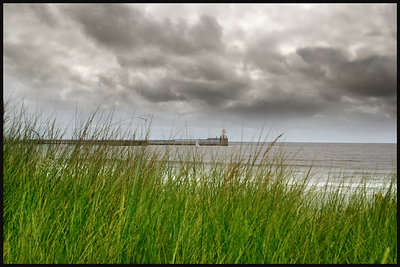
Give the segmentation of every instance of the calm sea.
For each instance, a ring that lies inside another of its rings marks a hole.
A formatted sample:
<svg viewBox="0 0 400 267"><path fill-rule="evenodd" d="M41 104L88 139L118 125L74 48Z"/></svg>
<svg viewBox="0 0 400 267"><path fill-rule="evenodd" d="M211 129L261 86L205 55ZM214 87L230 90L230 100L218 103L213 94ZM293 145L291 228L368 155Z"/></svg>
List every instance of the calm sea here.
<svg viewBox="0 0 400 267"><path fill-rule="evenodd" d="M256 166L264 153L267 149L269 158L276 156L284 161L279 164L287 165L291 171L294 171L296 175L293 175L293 183L298 178L302 178L311 169L311 173L309 183L310 187L321 188L327 185L333 189L343 186L347 188L357 188L361 183L365 185L369 193L374 193L389 186L392 180L397 190L397 144L377 143L292 143L290 142L278 143L269 148L270 143L260 143L248 142L244 143L236 142L230 142L228 146L161 146L152 145L147 147L151 150L164 151L168 149L171 155L170 159L175 159L179 162L182 161L200 161L206 165L217 162L227 163L231 160L236 162L242 159L246 161L255 159ZM116 147L116 149L138 149L138 147ZM259 156L255 157L258 152Z"/></svg>
<svg viewBox="0 0 400 267"><path fill-rule="evenodd" d="M284 159L283 163L292 167L297 173L299 177L311 168L311 183L316 184L321 187L327 183L333 187L342 184L349 187L357 187L360 182L365 183L368 190L375 191L384 187L388 186L392 179L396 181L397 173L397 144L379 143L296 143L287 142L283 143L276 143L268 152L271 156L276 155L281 155ZM188 150L196 150L203 158L204 163L219 161L226 162L230 160L231 154L233 159L252 159L258 150L261 155L267 150L269 143L260 144L252 142L244 143L229 142L229 146L202 146L198 147L190 146L170 146L169 150L179 154L185 155ZM190 157L184 159L190 161Z"/></svg>

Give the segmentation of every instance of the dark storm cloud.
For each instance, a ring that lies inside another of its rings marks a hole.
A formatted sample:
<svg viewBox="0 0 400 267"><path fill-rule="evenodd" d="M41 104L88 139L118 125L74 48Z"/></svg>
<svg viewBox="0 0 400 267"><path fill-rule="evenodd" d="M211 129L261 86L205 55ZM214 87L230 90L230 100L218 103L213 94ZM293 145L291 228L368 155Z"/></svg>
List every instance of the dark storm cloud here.
<svg viewBox="0 0 400 267"><path fill-rule="evenodd" d="M108 5L96 4L94 5L71 5L60 7L61 11L67 16L77 23L81 27L88 37L92 38L97 43L113 49L133 49L138 46L146 44L155 36L159 36L161 32L158 26L150 21L143 22L144 16L141 10L120 4L112 4Z"/></svg>
<svg viewBox="0 0 400 267"><path fill-rule="evenodd" d="M188 100L201 100L206 104L215 107L221 107L230 100L240 98L242 92L247 90L247 84L243 82L239 81L223 81L219 82L207 81L179 81L177 84L179 90L186 96Z"/></svg>
<svg viewBox="0 0 400 267"><path fill-rule="evenodd" d="M343 74L339 82L347 91L361 96L378 97L395 97L397 77L397 68L395 59L393 58L377 56L371 56L366 58L360 59L343 64L341 72Z"/></svg>
<svg viewBox="0 0 400 267"><path fill-rule="evenodd" d="M215 81L234 80L240 79L238 75L234 72L234 64L227 59L224 54L218 55L211 53L201 53L183 57L179 57L163 53L160 48L151 47L150 49L141 49L140 52L125 56L118 56L117 60L121 67L135 71L143 71L162 70L170 75L177 76L184 79Z"/></svg>
<svg viewBox="0 0 400 267"><path fill-rule="evenodd" d="M387 114L392 117L396 117L396 101L394 101L396 92L397 70L395 57L383 56L376 55L357 58L352 58L348 51L340 48L330 47L306 47L298 48L294 54L284 55L274 47L278 46L273 41L265 38L258 42L247 55L246 59L257 69L262 70L264 76L260 78L257 87L258 97L250 97L244 98L232 104L227 110L239 115L252 116L261 116L272 115L280 117L305 116L311 116L323 113L339 113L346 109L350 112L359 112L372 115L380 113ZM343 101L344 96L354 100L350 102ZM285 86L281 86L282 81L286 81Z"/></svg>
<svg viewBox="0 0 400 267"><path fill-rule="evenodd" d="M297 117L311 116L315 114L324 108L321 102L315 99L305 98L291 97L293 98L276 99L272 98L268 99L256 99L249 103L239 103L233 106L229 107L225 109L227 112L231 112L235 114L240 115L244 118L250 118L254 117L261 118L272 118Z"/></svg>
<svg viewBox="0 0 400 267"><path fill-rule="evenodd" d="M149 68L148 72L144 71L140 75L146 79L134 79L128 83L121 77L125 72L113 76L109 73L97 74L99 83L95 85L82 76L69 65L61 60L69 58L76 52L73 44L70 50L63 48L63 44L59 45L51 40L44 40L39 37L45 34L51 34L51 29L37 27L43 32L32 39L25 42L13 43L6 39L4 55L8 70L17 73L30 84L35 91L54 100L64 87L68 87L67 94L68 99L80 97L95 86L98 93L89 99L95 99L100 95L107 95L107 87L111 94L117 84L124 86L119 94L130 95L132 101L132 89L151 102L166 101L180 101L185 100L189 102L200 100L208 104L212 104L229 94L234 95L238 83L230 79L236 79L235 75L231 75L224 64L215 59L211 54L224 49L221 41L222 29L215 18L208 16L199 16L198 21L189 27L186 21L181 20L174 24L167 20L162 22L148 18L138 9L122 5L98 5L82 6L58 6L59 23L69 17L80 26L85 34L97 43L110 50L122 68L128 68L134 72L141 67ZM48 26L57 24L57 20L50 6L42 5L24 6L24 12L33 16L34 22L41 22ZM173 64L166 69L173 78L153 76L150 71ZM170 54L166 55L165 51L186 56L184 60L176 59ZM189 57L200 53L204 54L197 58L198 63L193 63ZM219 84L206 82L207 79L222 82ZM207 92L215 95L207 99ZM13 5L8 9L17 12ZM96 80L96 76L88 78ZM56 89L57 84L60 90Z"/></svg>
<svg viewBox="0 0 400 267"><path fill-rule="evenodd" d="M238 97L240 91L247 88L246 80L242 80L233 72L234 67L229 60L229 55L224 54L225 47L222 41L223 29L215 17L204 15L199 15L198 20L191 24L182 19L174 23L169 20L157 20L151 17L142 10L131 6L117 5L103 5L87 6L71 6L63 8L64 13L78 23L86 35L97 43L109 49L114 55L121 67L137 74L128 82L122 82L125 91L135 91L150 102L177 101L184 101L188 102L201 101L206 105L218 105L232 98Z"/></svg>
<svg viewBox="0 0 400 267"><path fill-rule="evenodd" d="M327 64L336 65L344 62L348 60L348 55L346 55L345 51L342 50L329 47L309 47L305 48L301 48L297 49L297 54L301 56L305 62L306 62L313 65L318 65Z"/></svg>
<svg viewBox="0 0 400 267"><path fill-rule="evenodd" d="M172 53L185 55L203 51L219 51L223 49L223 45L221 41L222 33L222 28L214 17L205 15L201 15L198 22L194 25L188 25L186 21L180 19L176 24L169 20L159 21L150 17L143 11L136 7L117 4L112 4L102 5L98 5L90 5L68 6L63 9L67 15L77 22L82 27L86 34L100 44L104 45L119 52L128 51L134 51L137 47L150 46L155 46Z"/></svg>
<svg viewBox="0 0 400 267"><path fill-rule="evenodd" d="M248 84L240 80L226 80L218 81L195 79L186 79L182 77L170 75L165 77L148 80L138 77L128 82L123 85L130 90L135 91L148 101L155 103L173 101L183 101L189 103L201 102L203 105L216 107L220 107L230 100L235 99L239 99L242 92L246 91Z"/></svg>
<svg viewBox="0 0 400 267"><path fill-rule="evenodd" d="M174 82L169 78L164 78L160 79L153 79L150 84L148 81L141 79L137 79L127 87L130 89L138 93L148 101L153 103L162 102L174 101L185 100L186 98L175 89Z"/></svg>
<svg viewBox="0 0 400 267"><path fill-rule="evenodd" d="M298 48L297 52L305 61L313 66L317 66L321 69L325 68L324 75L327 81L332 85L336 86L338 93L342 93L364 97L395 97L396 90L397 70L395 58L377 55L364 58L359 58L350 60L348 55L342 49L314 47Z"/></svg>

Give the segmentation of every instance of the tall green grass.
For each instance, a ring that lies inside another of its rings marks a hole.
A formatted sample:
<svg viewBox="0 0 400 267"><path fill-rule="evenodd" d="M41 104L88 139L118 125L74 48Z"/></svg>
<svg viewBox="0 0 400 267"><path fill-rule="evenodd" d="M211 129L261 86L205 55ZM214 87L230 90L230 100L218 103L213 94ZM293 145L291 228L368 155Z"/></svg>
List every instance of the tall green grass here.
<svg viewBox="0 0 400 267"><path fill-rule="evenodd" d="M361 184L356 194L346 198L337 190L327 188L317 191L307 190L310 175L305 175L293 186L293 170L284 163L284 158L279 154L272 154L265 147L275 145L276 139L256 151L251 159L230 157L224 165L216 161L205 167L202 154L194 148L184 154L172 153L174 148L150 149L145 146L118 148L106 145L96 146L78 145L40 145L21 141L31 138L62 138L65 132L56 127L55 120L39 121L37 114L30 116L24 108L8 114L6 109L3 121L3 262L8 263L379 263L397 263L397 182L371 196ZM120 129L111 127L111 117L103 116L103 123L94 124L94 115L76 126L74 133L76 139L96 139L121 138ZM135 138L134 132L129 136L125 131L125 138ZM261 164L254 164L254 158L260 160Z"/></svg>

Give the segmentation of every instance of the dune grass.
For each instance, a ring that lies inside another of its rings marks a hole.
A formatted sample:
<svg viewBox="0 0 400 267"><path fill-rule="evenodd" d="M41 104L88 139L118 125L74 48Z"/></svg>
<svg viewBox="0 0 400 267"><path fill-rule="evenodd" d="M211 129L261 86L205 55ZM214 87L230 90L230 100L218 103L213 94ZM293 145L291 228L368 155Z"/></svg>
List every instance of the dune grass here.
<svg viewBox="0 0 400 267"><path fill-rule="evenodd" d="M28 116L25 108L10 115L5 111L3 122L3 263L310 263L397 263L397 185L395 181L387 188L370 196L361 184L357 192L347 199L337 190L324 189L317 191L307 190L308 174L298 180L297 185L292 185L293 170L284 164L284 158L265 149L275 144L276 139L253 153L262 164L254 164L254 159L230 158L224 165L216 161L206 168L202 162L202 156L194 147L183 155L171 152L172 148L149 149L145 146L117 148L112 146L58 145L40 145L21 141L39 136L56 139L63 137L63 131L56 128L54 119L41 124L36 115ZM93 125L94 115L75 128L75 139L116 138L119 133L117 128ZM103 120L111 124L110 117L105 116Z"/></svg>

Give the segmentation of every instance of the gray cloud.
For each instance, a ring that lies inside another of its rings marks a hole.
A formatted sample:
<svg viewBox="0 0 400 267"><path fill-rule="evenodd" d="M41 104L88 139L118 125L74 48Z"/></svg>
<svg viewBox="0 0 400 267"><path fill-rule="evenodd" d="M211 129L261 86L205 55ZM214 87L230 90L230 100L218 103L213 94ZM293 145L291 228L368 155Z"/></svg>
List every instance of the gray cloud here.
<svg viewBox="0 0 400 267"><path fill-rule="evenodd" d="M275 118L292 117L299 117L315 115L316 113L320 111L323 107L321 103L312 99L301 98L292 97L294 98L289 98L277 100L273 99L256 99L252 102L247 104L243 103L240 103L232 107L227 108L227 112L232 112L236 114L241 114L244 118L248 119L255 116L261 118L268 118L272 116Z"/></svg>
<svg viewBox="0 0 400 267"><path fill-rule="evenodd" d="M318 67L322 70L321 73L331 89L334 90L336 95L347 95L355 97L361 97L365 98L372 97L383 101L393 110L395 104L392 100L395 96L396 92L397 74L396 59L391 57L375 55L362 58L350 59L348 55L343 50L331 48L311 47L297 49L297 54L301 56L305 62L309 63L313 68Z"/></svg>
<svg viewBox="0 0 400 267"><path fill-rule="evenodd" d="M73 108L76 101L93 107L101 103L116 104L128 111L159 107L164 114L177 112L203 120L209 115L216 121L224 118L234 125L238 119L253 119L273 116L283 121L299 117L305 121L314 118L353 118L366 124L382 120L395 123L397 107L396 95L397 75L397 34L395 5L322 5L307 7L300 5L244 5L218 6L211 8L203 5L171 6L112 4L49 5L18 5L6 4L4 8L4 76L9 76L26 86L25 94L31 97L40 96L41 103L58 108Z"/></svg>
<svg viewBox="0 0 400 267"><path fill-rule="evenodd" d="M143 17L142 12L136 8L132 8L117 4L118 5L88 5L68 6L62 7L62 11L69 16L82 27L86 34L92 38L97 42L106 46L120 48L128 48L137 46L142 44L153 34L158 32L154 30L158 28L153 25L146 23L147 24L139 23ZM134 33L145 34L145 36L137 35L136 37Z"/></svg>
<svg viewBox="0 0 400 267"><path fill-rule="evenodd" d="M341 72L343 75L339 79L339 83L342 84L346 91L362 96L381 97L395 97L396 92L397 72L397 68L395 59L386 57L376 56L372 56L366 58L360 59L342 64Z"/></svg>
<svg viewBox="0 0 400 267"><path fill-rule="evenodd" d="M305 48L300 48L297 50L297 54L301 56L305 62L306 62L313 65L318 65L327 64L336 65L344 62L348 60L348 55L346 55L345 51L338 49L327 47L309 47Z"/></svg>
<svg viewBox="0 0 400 267"><path fill-rule="evenodd" d="M90 5L68 6L63 8L64 13L77 22L88 36L97 42L118 52L133 51L139 47L155 46L165 51L185 55L191 54L203 51L222 51L224 46L221 41L222 33L222 28L214 17L205 15L200 15L197 23L193 25L189 25L184 19L174 23L167 19L162 22L151 17L139 8L118 4L111 4L103 5L97 4L95 5Z"/></svg>

